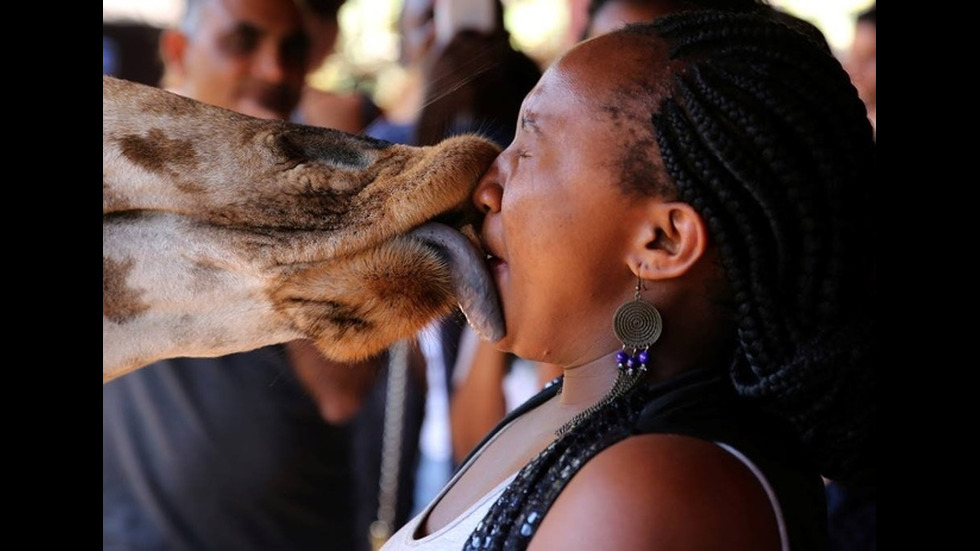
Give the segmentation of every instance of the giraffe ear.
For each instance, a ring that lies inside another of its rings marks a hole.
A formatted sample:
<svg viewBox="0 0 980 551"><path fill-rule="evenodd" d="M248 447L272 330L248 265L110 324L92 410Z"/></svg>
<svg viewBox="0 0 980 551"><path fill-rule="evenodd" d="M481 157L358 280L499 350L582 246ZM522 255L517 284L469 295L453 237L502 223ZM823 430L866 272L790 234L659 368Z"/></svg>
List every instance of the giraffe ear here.
<svg viewBox="0 0 980 551"><path fill-rule="evenodd" d="M661 280L677 278L684 275L704 256L708 242L708 229L703 219L690 204L682 202L651 201L646 216L638 229L636 243L631 252L630 265L639 267L638 276L645 280Z"/></svg>

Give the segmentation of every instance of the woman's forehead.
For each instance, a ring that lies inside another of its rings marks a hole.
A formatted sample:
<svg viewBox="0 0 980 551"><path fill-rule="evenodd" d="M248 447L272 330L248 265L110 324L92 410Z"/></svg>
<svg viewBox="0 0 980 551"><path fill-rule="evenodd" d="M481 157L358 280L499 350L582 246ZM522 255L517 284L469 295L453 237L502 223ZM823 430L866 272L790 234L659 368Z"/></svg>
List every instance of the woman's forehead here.
<svg viewBox="0 0 980 551"><path fill-rule="evenodd" d="M557 65L553 65L542 76L538 83L526 97L522 105L519 123L524 130L537 132L546 129L547 133L553 132L556 126L568 130L581 124L594 124L597 101L599 96L589 82L574 71L568 71Z"/></svg>
<svg viewBox="0 0 980 551"><path fill-rule="evenodd" d="M604 35L579 44L571 49L547 69L542 78L525 102L524 110L526 114L550 111L559 104L566 107L573 106L587 111L581 111L578 115L603 114L627 118L629 113L638 108L642 111L649 102L658 77L664 64L657 60L657 48L653 48L650 40L618 35Z"/></svg>
<svg viewBox="0 0 980 551"><path fill-rule="evenodd" d="M557 61L552 68L563 75L576 89L589 89L592 94L610 93L625 89L636 90L638 86L653 85L663 73L666 66L666 49L662 42L654 39L648 35L641 35L617 32L612 32L580 43L572 48Z"/></svg>

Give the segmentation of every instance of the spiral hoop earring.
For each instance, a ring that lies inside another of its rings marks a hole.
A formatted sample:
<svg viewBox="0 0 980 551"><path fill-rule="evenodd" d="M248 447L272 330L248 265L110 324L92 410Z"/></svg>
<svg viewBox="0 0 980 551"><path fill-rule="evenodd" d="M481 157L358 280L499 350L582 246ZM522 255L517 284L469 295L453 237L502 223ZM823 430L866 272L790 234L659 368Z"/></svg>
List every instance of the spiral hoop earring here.
<svg viewBox="0 0 980 551"><path fill-rule="evenodd" d="M640 295L642 281L638 276L633 299L619 307L613 317L613 330L623 347L616 355L618 373L614 385L604 397L584 411L575 416L555 431L556 436L561 437L584 419L592 415L597 410L628 392L642 379L647 370L649 358L649 349L660 337L663 328L662 317L654 305L642 299Z"/></svg>
<svg viewBox="0 0 980 551"><path fill-rule="evenodd" d="M611 400L626 393L636 385L646 373L649 360L649 349L659 338L663 329L662 317L654 305L642 299L640 295L642 280L638 277L633 300L620 306L613 317L613 331L622 343L622 349L616 354L618 374L611 393Z"/></svg>
<svg viewBox="0 0 980 551"><path fill-rule="evenodd" d="M638 277L633 300L622 305L616 311L613 321L613 329L618 339L623 343L621 351L617 355L617 366L621 372L625 371L627 375L632 375L637 371L641 373L646 371L649 358L649 349L659 338L662 332L663 323L661 315L654 305L643 300L640 295L642 281Z"/></svg>

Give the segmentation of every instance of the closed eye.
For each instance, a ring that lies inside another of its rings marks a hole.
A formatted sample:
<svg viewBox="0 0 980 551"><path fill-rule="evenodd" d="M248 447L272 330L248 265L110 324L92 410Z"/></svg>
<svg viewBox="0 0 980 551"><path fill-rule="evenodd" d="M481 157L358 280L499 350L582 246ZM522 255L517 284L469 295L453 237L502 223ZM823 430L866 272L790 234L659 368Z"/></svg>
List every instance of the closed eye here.
<svg viewBox="0 0 980 551"><path fill-rule="evenodd" d="M521 130L533 133L537 133L538 129L536 121L533 115L528 113L526 113L521 116L520 122L520 126Z"/></svg>

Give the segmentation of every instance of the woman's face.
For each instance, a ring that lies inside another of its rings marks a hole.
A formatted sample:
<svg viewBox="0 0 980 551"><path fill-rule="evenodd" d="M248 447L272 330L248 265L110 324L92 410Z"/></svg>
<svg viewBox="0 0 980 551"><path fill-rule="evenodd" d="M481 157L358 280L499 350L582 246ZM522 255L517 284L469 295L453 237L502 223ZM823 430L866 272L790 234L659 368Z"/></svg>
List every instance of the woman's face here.
<svg viewBox="0 0 980 551"><path fill-rule="evenodd" d="M474 192L474 202L487 214L480 233L486 248L495 258L490 261L504 310L507 334L497 346L527 358L573 367L607 354L620 347L610 328L615 308L630 298L636 281L627 262L632 230L641 218L640 204L652 199L625 196L618 185L624 161L623 143L648 137L616 90L620 89L632 63L618 50L620 40L599 39L581 44L549 68L523 103L513 143L502 152Z"/></svg>

